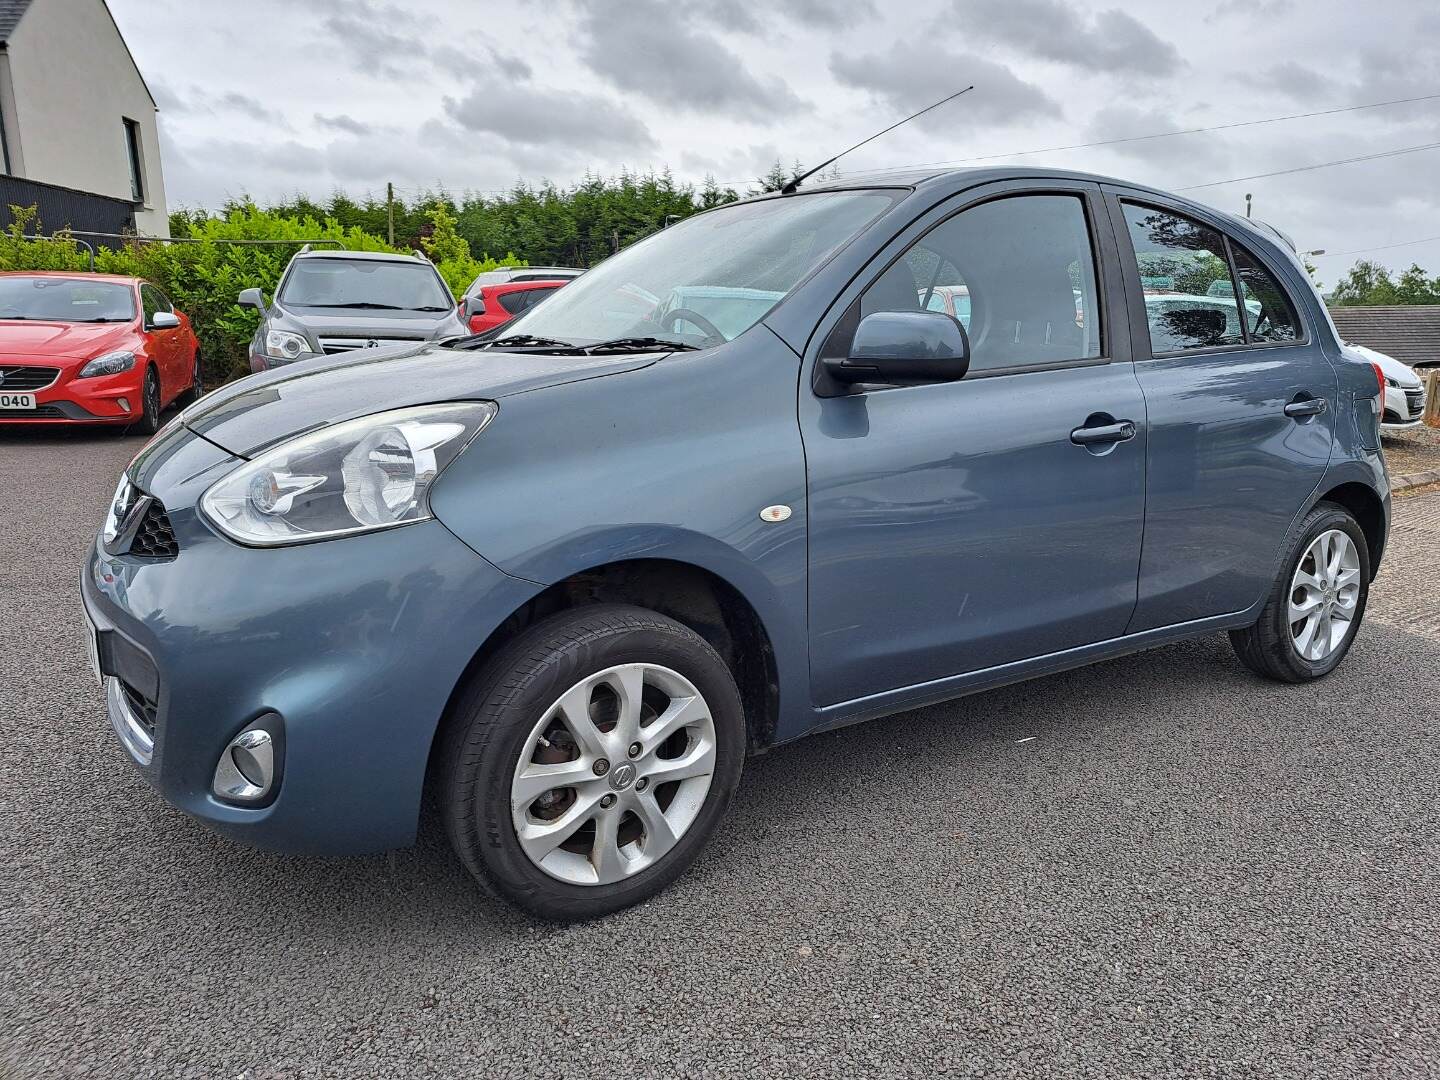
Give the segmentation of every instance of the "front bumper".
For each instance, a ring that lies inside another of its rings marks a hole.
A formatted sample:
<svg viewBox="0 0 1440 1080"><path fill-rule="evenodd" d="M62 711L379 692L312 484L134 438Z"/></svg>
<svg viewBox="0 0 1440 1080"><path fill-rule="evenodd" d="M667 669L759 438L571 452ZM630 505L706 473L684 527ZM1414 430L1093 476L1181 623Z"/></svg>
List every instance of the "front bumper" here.
<svg viewBox="0 0 1440 1080"><path fill-rule="evenodd" d="M1425 409L1425 391L1423 386L1409 387L1392 387L1387 385L1381 427L1385 431L1392 431L1415 427L1421 423Z"/></svg>
<svg viewBox="0 0 1440 1080"><path fill-rule="evenodd" d="M142 368L138 365L133 370L114 375L77 379L70 370L62 370L54 383L36 393L36 410L0 411L0 423L47 424L129 424L138 419L143 411L141 388Z"/></svg>
<svg viewBox="0 0 1440 1080"><path fill-rule="evenodd" d="M108 711L129 759L166 800L233 838L268 850L351 855L403 846L413 841L432 739L449 700L477 649L502 620L541 588L498 571L436 521L341 540L266 550L242 548L214 534L193 509L193 495L234 462L217 449L194 439L171 471L183 476L173 485L151 479L146 489L165 502L180 550L172 559L109 555L96 544L83 569L82 596L88 616L100 632ZM218 760L232 738L258 717L272 714L283 718L284 767L274 800L261 808L237 806L216 797L211 788ZM154 669L153 686L130 686L146 680L146 665Z"/></svg>

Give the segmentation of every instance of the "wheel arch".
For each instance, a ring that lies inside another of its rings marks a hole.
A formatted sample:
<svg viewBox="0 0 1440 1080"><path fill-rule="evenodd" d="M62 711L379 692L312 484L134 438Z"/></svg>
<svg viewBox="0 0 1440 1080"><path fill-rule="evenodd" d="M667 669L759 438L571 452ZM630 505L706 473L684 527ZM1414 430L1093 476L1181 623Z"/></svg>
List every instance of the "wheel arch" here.
<svg viewBox="0 0 1440 1080"><path fill-rule="evenodd" d="M1386 545L1388 529L1388 518L1383 500L1373 487L1360 481L1348 480L1327 488L1316 498L1315 502L1329 502L1339 505L1351 513L1359 524L1365 536L1369 558L1372 580L1377 571Z"/></svg>
<svg viewBox="0 0 1440 1080"><path fill-rule="evenodd" d="M753 753L766 751L775 741L780 714L780 678L773 638L752 601L736 586L712 570L688 562L664 558L635 558L600 564L571 574L536 593L503 619L476 650L450 694L442 720L433 735L426 772L427 785L435 779L446 728L452 721L455 703L468 683L503 647L534 624L559 612L599 603L628 603L653 610L687 626L716 649L735 677L745 711L749 749Z"/></svg>

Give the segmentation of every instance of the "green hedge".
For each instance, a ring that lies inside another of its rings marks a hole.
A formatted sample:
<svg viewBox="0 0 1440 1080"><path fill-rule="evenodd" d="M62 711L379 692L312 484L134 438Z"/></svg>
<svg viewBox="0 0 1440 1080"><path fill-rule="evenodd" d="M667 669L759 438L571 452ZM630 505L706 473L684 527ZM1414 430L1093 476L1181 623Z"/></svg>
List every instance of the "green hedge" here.
<svg viewBox="0 0 1440 1080"><path fill-rule="evenodd" d="M197 215L185 218L185 243L132 241L117 249L99 249L95 262L96 271L138 276L153 282L194 322L209 385L248 373L248 344L258 324L259 314L234 302L241 289L259 287L270 297L290 257L305 241L336 240L349 250L394 251L380 238L355 227L345 228L333 220L284 216L246 204L229 207L222 218ZM0 270L88 270L89 260L86 251L64 231L49 239L31 239L42 230L34 208L11 207L13 222L0 238ZM500 261L472 257L467 241L455 234L454 218L440 205L431 210L432 234L422 239L422 246L458 298L477 274L501 265L523 265L511 255ZM282 241L266 245L236 244L241 240Z"/></svg>

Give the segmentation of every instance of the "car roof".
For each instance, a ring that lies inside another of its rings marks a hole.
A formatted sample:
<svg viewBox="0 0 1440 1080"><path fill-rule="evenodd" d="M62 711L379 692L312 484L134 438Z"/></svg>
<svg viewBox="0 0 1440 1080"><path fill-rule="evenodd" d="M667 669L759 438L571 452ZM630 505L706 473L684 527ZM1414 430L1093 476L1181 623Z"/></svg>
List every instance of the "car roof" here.
<svg viewBox="0 0 1440 1080"><path fill-rule="evenodd" d="M568 278L559 279L543 279L520 281L497 282L481 286L482 289L494 292L510 292L531 290L543 288L552 288L568 284L574 279Z"/></svg>
<svg viewBox="0 0 1440 1080"><path fill-rule="evenodd" d="M1049 179L1124 187L1133 191L1196 206L1226 219L1227 224L1237 226L1274 244L1278 244L1275 227L1251 221L1192 199L1181 193L1119 177L1066 169L1001 164L948 168L904 168L861 171L821 181L806 181L796 194L894 187L932 190L946 188L958 191L989 183L1010 180ZM778 197L772 193L754 197L758 199Z"/></svg>
<svg viewBox="0 0 1440 1080"><path fill-rule="evenodd" d="M100 281L118 284L137 285L146 283L143 279L132 276L76 271L0 271L0 277L39 277L63 279L68 278Z"/></svg>
<svg viewBox="0 0 1440 1080"><path fill-rule="evenodd" d="M296 253L294 259L336 259L350 261L389 261L415 263L433 265L429 260L420 255L367 251L354 251L339 249L323 249Z"/></svg>

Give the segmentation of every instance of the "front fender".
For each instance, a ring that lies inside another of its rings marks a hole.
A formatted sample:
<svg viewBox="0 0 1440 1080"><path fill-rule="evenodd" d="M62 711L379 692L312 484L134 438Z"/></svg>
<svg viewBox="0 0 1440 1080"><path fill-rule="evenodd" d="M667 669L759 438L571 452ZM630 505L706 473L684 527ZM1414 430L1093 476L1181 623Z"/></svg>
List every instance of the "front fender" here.
<svg viewBox="0 0 1440 1080"><path fill-rule="evenodd" d="M799 360L761 327L714 351L673 356L650 367L505 397L495 420L435 484L430 505L437 517L476 551L507 573L545 586L604 565L637 559L668 560L698 566L730 584L755 610L772 642L782 695L778 735L808 721L808 665L806 661L806 523L804 458L794 409ZM785 521L763 521L759 511L777 503L792 510Z"/></svg>

